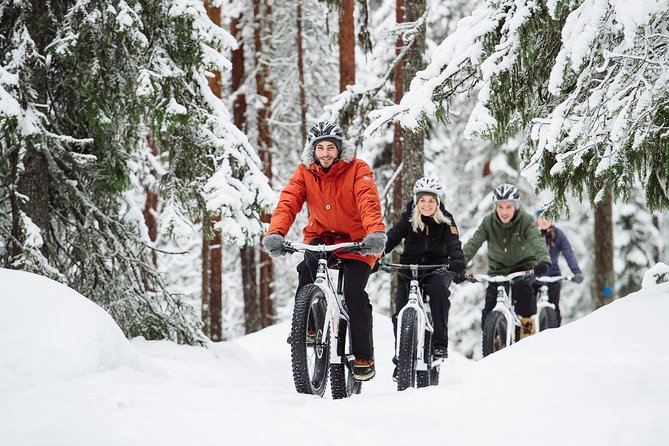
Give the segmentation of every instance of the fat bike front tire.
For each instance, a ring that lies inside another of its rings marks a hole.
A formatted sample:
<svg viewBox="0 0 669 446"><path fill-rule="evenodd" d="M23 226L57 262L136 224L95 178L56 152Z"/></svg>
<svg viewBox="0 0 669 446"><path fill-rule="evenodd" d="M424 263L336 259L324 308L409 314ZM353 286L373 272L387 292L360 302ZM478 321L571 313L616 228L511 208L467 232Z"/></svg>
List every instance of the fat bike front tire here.
<svg viewBox="0 0 669 446"><path fill-rule="evenodd" d="M543 331L547 329L557 328L558 324L557 319L557 313L555 309L550 307L546 307L541 309L538 316L539 322L539 331Z"/></svg>
<svg viewBox="0 0 669 446"><path fill-rule="evenodd" d="M416 383L417 351L418 346L417 317L416 311L412 308L409 308L404 311L401 322L399 336L400 336L398 360L398 372L397 387L398 391L402 391L410 387L415 387Z"/></svg>
<svg viewBox="0 0 669 446"><path fill-rule="evenodd" d="M491 311L486 317L483 328L482 343L482 352L484 357L499 350L507 346L507 332L509 328L505 317L503 313L496 311Z"/></svg>
<svg viewBox="0 0 669 446"><path fill-rule="evenodd" d="M336 354L342 358L342 363L338 364L330 364L330 386L333 399L340 399L350 397L361 392L362 383L354 379L352 371L352 364L345 365L346 359L352 355L352 351L351 332L349 323L344 320L340 320L338 338L341 351Z"/></svg>
<svg viewBox="0 0 669 446"><path fill-rule="evenodd" d="M440 371L440 366L438 365L434 366L434 364L430 369L429 373L430 375L430 385L435 386L439 385Z"/></svg>
<svg viewBox="0 0 669 446"><path fill-rule="evenodd" d="M425 331L424 338L423 354L423 358L427 358L427 370L423 370L417 371L416 376L416 384L418 388L421 388L430 386L431 382L432 359L431 334L429 331Z"/></svg>
<svg viewBox="0 0 669 446"><path fill-rule="evenodd" d="M322 290L316 285L310 284L303 287L296 297L291 328L291 354L293 378L297 393L314 394L322 397L326 387L329 367L330 333L328 328L323 333L323 327L330 327L324 323L326 319L327 300Z"/></svg>

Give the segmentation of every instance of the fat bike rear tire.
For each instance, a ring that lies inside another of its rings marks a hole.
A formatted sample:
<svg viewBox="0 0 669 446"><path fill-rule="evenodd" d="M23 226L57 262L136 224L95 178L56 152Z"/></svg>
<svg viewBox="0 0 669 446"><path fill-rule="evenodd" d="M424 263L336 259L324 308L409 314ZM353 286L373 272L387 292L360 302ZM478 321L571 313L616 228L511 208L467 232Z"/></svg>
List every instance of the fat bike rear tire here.
<svg viewBox="0 0 669 446"><path fill-rule="evenodd" d="M347 366L343 363L339 364L330 364L330 381L331 391L333 399L340 399L350 397L361 392L362 383L353 379L352 364ZM346 357L351 357L352 351L351 332L349 323L345 320L341 320L339 326L339 344L347 347L342 351L337 353L338 356L342 357L342 361L347 361Z"/></svg>
<svg viewBox="0 0 669 446"><path fill-rule="evenodd" d="M491 311L486 317L483 328L482 343L482 352L484 357L501 349L507 346L507 330L509 329L506 318L503 313L496 311Z"/></svg>
<svg viewBox="0 0 669 446"><path fill-rule="evenodd" d="M439 384L440 372L440 367L438 364L437 366L433 366L431 367L429 372L430 376L430 385L435 386Z"/></svg>
<svg viewBox="0 0 669 446"><path fill-rule="evenodd" d="M291 328L291 354L293 378L297 392L302 393L323 396L327 383L329 364L330 335L329 325L325 325L327 304L326 298L322 290L316 285L310 284L303 287L296 297ZM315 331L315 337L307 335L308 331ZM323 327L328 327L324 334Z"/></svg>
<svg viewBox="0 0 669 446"><path fill-rule="evenodd" d="M546 307L541 309L538 316L539 322L539 331L543 331L547 329L557 328L558 324L557 319L557 313L555 309L550 307Z"/></svg>
<svg viewBox="0 0 669 446"><path fill-rule="evenodd" d="M416 383L417 351L418 346L417 317L416 311L412 308L409 308L404 311L401 322L399 335L400 337L398 361L398 372L397 387L398 391L402 391L410 387L415 387Z"/></svg>

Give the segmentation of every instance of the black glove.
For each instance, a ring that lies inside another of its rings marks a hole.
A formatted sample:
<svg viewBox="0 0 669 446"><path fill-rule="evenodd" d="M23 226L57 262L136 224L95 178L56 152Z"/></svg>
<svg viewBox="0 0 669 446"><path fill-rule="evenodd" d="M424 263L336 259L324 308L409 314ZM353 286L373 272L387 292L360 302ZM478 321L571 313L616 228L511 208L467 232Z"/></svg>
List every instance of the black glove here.
<svg viewBox="0 0 669 446"><path fill-rule="evenodd" d="M550 266L550 263L544 261L540 261L534 268L534 275L538 277L539 277L545 274L548 270Z"/></svg>
<svg viewBox="0 0 669 446"><path fill-rule="evenodd" d="M285 237L280 234L275 233L265 236L262 243L264 248L268 252L271 257L277 257L285 255L287 251L284 251L283 246L285 241Z"/></svg>
<svg viewBox="0 0 669 446"><path fill-rule="evenodd" d="M453 280L457 285L465 281L465 266L464 262L457 260L450 261L447 269L453 273Z"/></svg>
<svg viewBox="0 0 669 446"><path fill-rule="evenodd" d="M583 274L581 273L577 273L573 275L572 281L578 284L582 283L584 279Z"/></svg>
<svg viewBox="0 0 669 446"><path fill-rule="evenodd" d="M384 232L374 232L369 234L364 238L362 242L363 246L360 251L360 254L365 255L376 255L378 256L383 255L385 248L387 237Z"/></svg>

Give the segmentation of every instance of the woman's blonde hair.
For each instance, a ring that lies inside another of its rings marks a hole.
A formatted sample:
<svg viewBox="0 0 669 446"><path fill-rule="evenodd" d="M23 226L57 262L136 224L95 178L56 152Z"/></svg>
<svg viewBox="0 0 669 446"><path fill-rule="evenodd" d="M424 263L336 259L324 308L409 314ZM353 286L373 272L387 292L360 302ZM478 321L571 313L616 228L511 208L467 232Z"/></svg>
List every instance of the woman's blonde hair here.
<svg viewBox="0 0 669 446"><path fill-rule="evenodd" d="M425 230L425 225L422 220L422 216L419 210L417 205L414 205L413 212L410 221L414 232L419 232ZM436 223L441 224L445 223L451 226L452 224L451 220L443 214L443 213L438 205L435 213L431 217Z"/></svg>

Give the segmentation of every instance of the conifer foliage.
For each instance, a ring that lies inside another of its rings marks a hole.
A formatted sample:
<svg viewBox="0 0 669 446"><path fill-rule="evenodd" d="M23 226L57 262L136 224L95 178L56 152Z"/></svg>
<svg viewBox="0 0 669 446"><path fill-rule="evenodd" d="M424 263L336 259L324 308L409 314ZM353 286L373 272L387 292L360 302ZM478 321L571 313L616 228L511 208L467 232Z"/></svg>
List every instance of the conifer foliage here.
<svg viewBox="0 0 669 446"><path fill-rule="evenodd" d="M184 0L112 1L68 1L44 0L29 2L5 1L0 4L0 123L0 261L2 266L38 272L66 283L107 309L128 336L167 338L189 343L198 342L199 331L179 297L169 293L150 261L150 240L144 235L140 209L129 197L134 175L151 156L148 137L157 148L163 165L146 166L145 171L160 168L161 228L167 233L182 234L192 232L192 221L205 213L218 214L228 242L242 243L261 228L259 214L273 197L256 157L245 136L235 128L223 103L210 92L206 70L226 70L231 65L217 50L236 45L232 37L209 20L202 2Z"/></svg>
<svg viewBox="0 0 669 446"><path fill-rule="evenodd" d="M647 193L646 200L650 209L669 208L669 155L667 138L669 95L668 91L669 61L667 26L669 22L669 9L665 0L652 0L636 3L619 0L555 0L541 1L519 0L488 0L485 6L459 22L458 27L435 51L430 65L415 78L411 90L400 104L377 113L375 127L399 114L404 125L415 128L426 116L443 116L450 98L478 84L479 89L476 106L470 116L467 131L500 142L528 128L523 157L529 175L536 173L536 185L555 190L558 204L564 204L564 194L569 189L588 195L593 202L600 202L609 186L615 197L627 198L635 182L640 178Z"/></svg>

